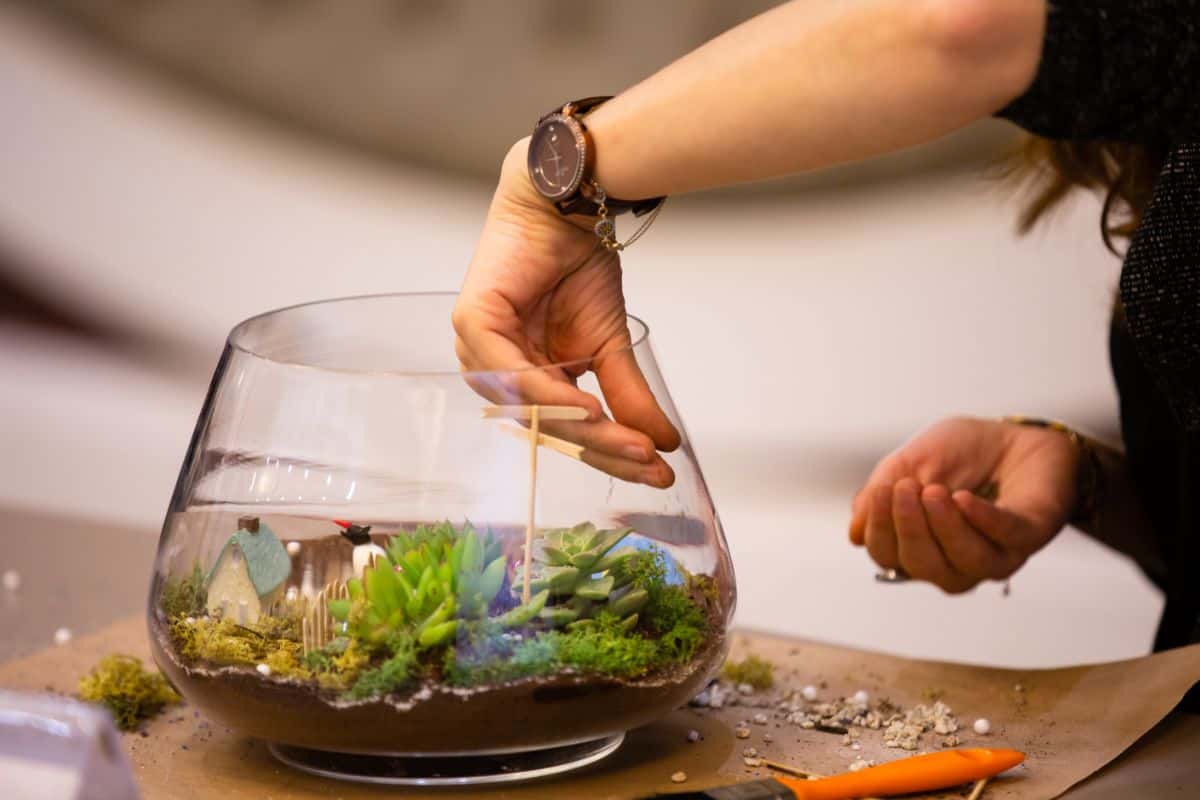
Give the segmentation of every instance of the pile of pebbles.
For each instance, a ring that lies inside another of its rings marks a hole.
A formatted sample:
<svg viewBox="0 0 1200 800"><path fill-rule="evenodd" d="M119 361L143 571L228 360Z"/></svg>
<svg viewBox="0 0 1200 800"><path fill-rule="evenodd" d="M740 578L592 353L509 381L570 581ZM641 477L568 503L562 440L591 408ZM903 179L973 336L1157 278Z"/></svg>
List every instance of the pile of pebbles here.
<svg viewBox="0 0 1200 800"><path fill-rule="evenodd" d="M947 748L961 745L960 723L950 707L940 700L904 709L886 699L872 700L866 691L859 691L850 696L822 699L816 686L807 686L800 689L756 690L748 684L734 684L724 681L715 681L690 701L692 707L719 709L735 706L745 708L750 712L747 720L738 723L734 732L738 739L749 739L753 726L764 726L770 723L793 725L800 728L841 736L843 745L857 751L864 731L877 731L885 747L909 751L938 746ZM758 753L743 753L749 759L754 759Z"/></svg>

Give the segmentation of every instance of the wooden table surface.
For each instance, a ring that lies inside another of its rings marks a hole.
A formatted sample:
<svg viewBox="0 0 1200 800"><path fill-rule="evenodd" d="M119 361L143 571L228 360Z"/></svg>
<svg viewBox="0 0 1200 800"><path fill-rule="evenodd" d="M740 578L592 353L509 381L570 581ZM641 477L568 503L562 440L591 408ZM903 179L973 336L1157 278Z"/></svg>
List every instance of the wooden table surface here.
<svg viewBox="0 0 1200 800"><path fill-rule="evenodd" d="M4 531L0 538L0 570L17 569L23 578L18 592L0 591L0 661L14 659L52 646L55 630L67 626L77 638L143 611L157 538L154 532L13 510L3 512ZM1108 766L1064 795L1074 800L1187 798L1200 796L1200 716L1176 713L1166 718ZM609 760L612 764L596 773L599 783L587 783L597 792L608 776L630 775L622 770L655 770L654 743L665 735L673 739L681 726L697 727L709 733L708 744L689 753L686 760L695 763L709 758L734 764L740 757L740 746L723 735L715 717L692 719L694 712L683 711L655 726L631 735L631 744ZM146 797L232 797L219 789L220 781L165 793L143 780ZM259 752L261 769L294 786L300 779L281 771ZM255 758L255 745L244 741L230 744L230 758ZM358 796L347 784L323 784L335 796ZM606 791L578 796L623 796Z"/></svg>

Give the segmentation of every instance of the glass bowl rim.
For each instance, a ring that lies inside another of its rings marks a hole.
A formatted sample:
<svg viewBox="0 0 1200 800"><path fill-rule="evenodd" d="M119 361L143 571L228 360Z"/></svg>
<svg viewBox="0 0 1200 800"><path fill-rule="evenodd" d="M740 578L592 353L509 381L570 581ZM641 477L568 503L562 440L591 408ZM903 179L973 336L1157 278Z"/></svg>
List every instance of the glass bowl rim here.
<svg viewBox="0 0 1200 800"><path fill-rule="evenodd" d="M318 299L270 309L248 317L235 324L228 334L226 341L228 347L248 356L284 366L317 369L325 371L383 375L435 377L440 376L486 376L511 375L534 371L588 367L596 357L563 361L508 370L423 369L363 369L349 368L341 369L309 363L302 359L279 359L263 354L242 341L251 326L256 322L305 308L333 305L338 303L390 299L443 298L458 297L459 291L432 291L368 293ZM647 341L650 333L649 326L641 318L626 312L627 323L630 328L630 340L628 344L607 352L606 356L621 352L632 351Z"/></svg>

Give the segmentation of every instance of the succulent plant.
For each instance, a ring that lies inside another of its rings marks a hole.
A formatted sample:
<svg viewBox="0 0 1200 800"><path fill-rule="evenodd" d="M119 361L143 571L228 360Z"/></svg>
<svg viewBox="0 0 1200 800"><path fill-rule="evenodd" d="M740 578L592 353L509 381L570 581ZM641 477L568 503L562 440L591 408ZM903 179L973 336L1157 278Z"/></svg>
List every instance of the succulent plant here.
<svg viewBox="0 0 1200 800"><path fill-rule="evenodd" d="M363 580L351 579L347 584L349 599L329 601L329 614L346 625L346 633L371 645L382 645L401 633L410 634L420 648L431 648L453 640L460 619L484 619L503 586L507 573L507 559L490 533L480 536L468 522L459 532L446 522L432 527L419 526L415 532L398 534L388 543L388 556L364 571ZM547 592L532 599L529 604L511 609L496 619L502 625L509 627L524 624L540 613L548 597Z"/></svg>
<svg viewBox="0 0 1200 800"><path fill-rule="evenodd" d="M600 530L590 523L584 523L573 528L549 530L544 533L535 559L538 563L537 574L530 581L531 592L548 593L549 601L538 615L552 627L566 626L576 629L594 624L594 617L603 609L620 618L623 628L632 629L637 623L637 614L650 598L646 590L634 583L633 574L622 567L638 552L633 548L613 549L632 532L631 528ZM513 590L521 591L519 583Z"/></svg>

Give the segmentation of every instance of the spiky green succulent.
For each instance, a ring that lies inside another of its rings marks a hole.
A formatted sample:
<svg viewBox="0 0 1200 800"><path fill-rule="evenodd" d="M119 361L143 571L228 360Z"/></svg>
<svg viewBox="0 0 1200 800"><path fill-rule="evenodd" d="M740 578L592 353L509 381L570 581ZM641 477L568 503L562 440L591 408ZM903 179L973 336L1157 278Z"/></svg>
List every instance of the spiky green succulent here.
<svg viewBox="0 0 1200 800"><path fill-rule="evenodd" d="M410 636L421 649L435 647L453 639L460 620L484 619L503 587L507 573L507 560L491 533L480 536L469 523L458 532L448 522L430 527L421 526L414 532L394 535L387 548L388 555L365 570L362 580L352 579L347 584L349 599L329 601L329 614L346 625L346 633L370 645L382 645L402 634ZM511 609L496 619L501 625L512 626L528 623L543 608L549 593L545 593L533 598L529 604Z"/></svg>
<svg viewBox="0 0 1200 800"><path fill-rule="evenodd" d="M637 625L637 614L650 598L645 589L634 584L632 572L622 567L638 552L633 548L613 549L632 532L631 528L600 530L590 523L584 523L573 528L545 531L536 556L537 573L530 581L531 592L547 592L550 600L538 615L552 627L568 626L576 629L590 625L602 610L619 617L626 630ZM520 591L519 583L513 590Z"/></svg>

